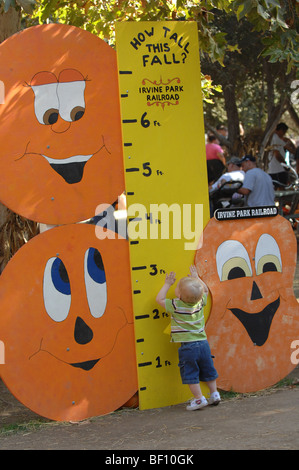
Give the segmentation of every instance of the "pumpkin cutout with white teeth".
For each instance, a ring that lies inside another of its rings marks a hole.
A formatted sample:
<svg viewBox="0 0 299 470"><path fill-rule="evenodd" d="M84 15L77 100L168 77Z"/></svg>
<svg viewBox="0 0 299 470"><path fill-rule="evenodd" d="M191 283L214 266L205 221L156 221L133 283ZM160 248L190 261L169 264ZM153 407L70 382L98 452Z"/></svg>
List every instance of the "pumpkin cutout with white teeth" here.
<svg viewBox="0 0 299 470"><path fill-rule="evenodd" d="M47 224L61 224L78 222L94 216L96 208L100 203L113 204L124 189L124 185L117 63L115 51L102 40L88 32L72 26L50 24L29 28L10 37L0 45L0 77L4 91L4 103L0 105L0 162L1 166L0 183L0 201L15 212L29 219Z"/></svg>
<svg viewBox="0 0 299 470"><path fill-rule="evenodd" d="M219 376L217 383L220 389L241 392L251 392L261 390L274 384L289 374L295 367L291 360L291 345L294 340L299 339L299 305L293 293L293 281L296 267L297 243L290 223L281 216L266 218L257 218L245 220L219 221L213 218L209 222L203 232L203 246L196 252L195 263L199 274L208 285L212 299L212 305L206 329L215 363Z"/></svg>

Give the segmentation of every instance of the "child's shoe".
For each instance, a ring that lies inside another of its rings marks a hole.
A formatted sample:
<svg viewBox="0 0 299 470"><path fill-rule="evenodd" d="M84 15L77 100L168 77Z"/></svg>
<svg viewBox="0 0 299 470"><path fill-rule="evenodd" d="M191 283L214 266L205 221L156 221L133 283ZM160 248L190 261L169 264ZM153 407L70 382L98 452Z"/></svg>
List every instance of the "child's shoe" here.
<svg viewBox="0 0 299 470"><path fill-rule="evenodd" d="M208 404L211 405L215 406L219 404L221 400L220 395L218 391L214 392L210 395L209 401L208 399Z"/></svg>
<svg viewBox="0 0 299 470"><path fill-rule="evenodd" d="M194 398L186 408L186 409L190 411L200 409L208 405L208 403L205 397L203 396L199 399Z"/></svg>

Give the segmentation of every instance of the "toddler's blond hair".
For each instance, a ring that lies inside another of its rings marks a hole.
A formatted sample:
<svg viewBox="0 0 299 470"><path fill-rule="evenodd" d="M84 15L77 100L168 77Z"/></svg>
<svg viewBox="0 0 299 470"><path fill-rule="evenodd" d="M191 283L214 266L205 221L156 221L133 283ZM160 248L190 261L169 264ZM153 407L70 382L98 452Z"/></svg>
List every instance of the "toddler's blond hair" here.
<svg viewBox="0 0 299 470"><path fill-rule="evenodd" d="M185 277L181 279L180 279L179 283L180 299L183 301L187 303L194 304L200 301L203 295L204 291L203 287L201 283L198 279L191 277Z"/></svg>

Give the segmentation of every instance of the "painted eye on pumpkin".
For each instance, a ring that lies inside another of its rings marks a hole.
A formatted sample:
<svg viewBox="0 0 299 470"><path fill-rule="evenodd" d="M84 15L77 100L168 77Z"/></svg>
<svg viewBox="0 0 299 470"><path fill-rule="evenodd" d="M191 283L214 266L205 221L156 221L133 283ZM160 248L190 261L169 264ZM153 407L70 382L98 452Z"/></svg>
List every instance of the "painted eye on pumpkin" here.
<svg viewBox="0 0 299 470"><path fill-rule="evenodd" d="M34 106L35 114L39 123L45 125L51 125L55 123L58 119L59 111L59 103L57 93L57 83L50 83L42 85L32 86L35 95Z"/></svg>
<svg viewBox="0 0 299 470"><path fill-rule="evenodd" d="M93 317L100 318L104 313L106 308L107 302L107 289L105 272L102 257L100 253L97 249L91 247L86 251L84 259L84 273L87 297L90 311Z"/></svg>
<svg viewBox="0 0 299 470"><path fill-rule="evenodd" d="M217 250L216 255L216 260L217 270L220 281L231 280L244 277L252 277L252 270L249 257L247 251L240 241L232 240L227 240L220 245Z"/></svg>
<svg viewBox="0 0 299 470"><path fill-rule="evenodd" d="M60 115L62 119L68 122L72 122L80 120L83 116L85 112L85 106L84 93L86 83L81 73L75 70L67 69L60 73L58 81L55 75L50 72L40 72L35 75L31 82L31 87L35 95L34 108L37 119L40 124L48 125L52 125L56 123Z"/></svg>
<svg viewBox="0 0 299 470"><path fill-rule="evenodd" d="M71 292L69 279L67 271L62 260L57 257L52 257L47 262L44 273L43 284L43 292L45 309L52 320L60 322L66 319L70 310L71 300Z"/></svg>
<svg viewBox="0 0 299 470"><path fill-rule="evenodd" d="M85 112L84 89L85 91L85 82L83 79L79 81L68 82L64 83L59 83L57 88L57 92L59 101L59 113L62 119L69 122L77 121L82 118Z"/></svg>
<svg viewBox="0 0 299 470"><path fill-rule="evenodd" d="M271 235L267 234L263 234L259 239L257 244L255 256L255 268L257 276L266 272L282 272L282 266L281 255L279 247L275 239Z"/></svg>
<svg viewBox="0 0 299 470"><path fill-rule="evenodd" d="M57 88L58 82L56 76L52 72L43 71L35 74L32 79L30 85L35 96L34 103L34 109L36 117L39 123L45 125L51 125L55 123L58 119L58 113L59 103L57 93Z"/></svg>

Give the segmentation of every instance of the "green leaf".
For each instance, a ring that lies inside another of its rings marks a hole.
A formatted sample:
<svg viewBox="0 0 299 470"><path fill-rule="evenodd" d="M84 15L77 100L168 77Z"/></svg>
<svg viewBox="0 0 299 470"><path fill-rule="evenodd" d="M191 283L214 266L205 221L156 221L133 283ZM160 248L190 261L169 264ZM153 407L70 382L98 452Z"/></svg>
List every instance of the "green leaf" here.
<svg viewBox="0 0 299 470"><path fill-rule="evenodd" d="M258 3L257 10L257 11L261 17L262 16L267 22L270 18L270 14L259 4Z"/></svg>
<svg viewBox="0 0 299 470"><path fill-rule="evenodd" d="M240 20L246 16L249 12L252 9L253 5L251 0L247 0L244 2L240 2L240 4L236 12L238 20Z"/></svg>

